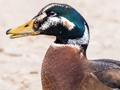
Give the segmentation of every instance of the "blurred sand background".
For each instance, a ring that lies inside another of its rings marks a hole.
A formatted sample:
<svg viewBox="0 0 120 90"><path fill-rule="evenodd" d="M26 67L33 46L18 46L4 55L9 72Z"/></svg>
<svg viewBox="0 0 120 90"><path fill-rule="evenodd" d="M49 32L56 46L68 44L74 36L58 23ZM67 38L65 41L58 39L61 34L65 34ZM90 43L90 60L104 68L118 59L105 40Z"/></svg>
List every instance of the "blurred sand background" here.
<svg viewBox="0 0 120 90"><path fill-rule="evenodd" d="M88 23L90 27L90 42L87 53L89 59L105 58L114 59L120 60L120 1L118 0L0 0L0 90L41 90L40 69L42 61L46 51L50 45L54 40L54 37L44 36L34 36L15 39L9 39L9 35L5 34L7 29L15 27L23 24L33 18L40 10L42 8L46 5L50 3L65 3L70 5L79 11L84 17Z"/></svg>

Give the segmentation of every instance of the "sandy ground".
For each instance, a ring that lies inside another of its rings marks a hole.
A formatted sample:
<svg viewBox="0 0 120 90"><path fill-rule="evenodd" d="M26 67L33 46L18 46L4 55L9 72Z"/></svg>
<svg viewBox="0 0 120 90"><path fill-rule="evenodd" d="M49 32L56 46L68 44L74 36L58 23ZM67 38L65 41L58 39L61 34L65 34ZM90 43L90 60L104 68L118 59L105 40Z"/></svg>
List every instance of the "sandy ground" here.
<svg viewBox="0 0 120 90"><path fill-rule="evenodd" d="M54 37L39 36L35 36L27 37L16 39L9 39L9 34L8 37L5 33L7 29L15 27L20 25L23 24L28 21L33 17L39 12L41 8L50 3L56 2L59 3L64 3L68 4L72 6L76 9L84 16L88 23L90 27L90 31L91 37L90 42L87 53L89 59L104 58L108 58L120 60L120 1L118 0L66 0L0 0L0 90L41 90L40 69L43 58L47 49L54 40Z"/></svg>

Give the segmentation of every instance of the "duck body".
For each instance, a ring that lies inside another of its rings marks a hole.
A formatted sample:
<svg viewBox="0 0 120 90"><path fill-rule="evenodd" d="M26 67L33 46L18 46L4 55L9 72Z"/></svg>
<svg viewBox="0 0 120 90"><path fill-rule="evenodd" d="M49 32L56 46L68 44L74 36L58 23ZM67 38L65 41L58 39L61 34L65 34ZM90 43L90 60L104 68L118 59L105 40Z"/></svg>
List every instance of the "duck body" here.
<svg viewBox="0 0 120 90"><path fill-rule="evenodd" d="M85 58L80 49L77 48L73 45L62 45L52 44L48 50L43 61L42 66L41 74L42 82L42 86L43 90L113 90L103 84L97 79L95 75L90 72L86 71L89 69L89 60L86 59L88 58Z"/></svg>
<svg viewBox="0 0 120 90"><path fill-rule="evenodd" d="M89 65L90 68L89 68L91 72L95 74L100 81L104 84L116 90L120 90L120 61L109 59L100 59L96 60L90 60L90 65L89 63L90 67Z"/></svg>
<svg viewBox="0 0 120 90"><path fill-rule="evenodd" d="M54 43L57 44L64 45L64 47L59 48L55 48L51 46L50 47L47 52L43 61L42 70L42 74L43 90L51 90L46 87L48 87L57 88L55 89L50 89L53 90L97 90L92 87L93 84L93 86L101 84L102 83L96 84L95 82L99 80L105 85L111 88L120 90L120 77L119 79L120 73L120 62L115 60L106 59L94 60L81 59L81 55L78 56L78 52L75 48L71 49L69 46L69 50L67 45L79 46L79 48L83 48L79 52L82 52L84 57L86 57L86 53L87 47L89 43L89 36L90 38L89 32L89 28L87 23L83 17L74 9L70 6L65 4L53 3L51 3L43 8L33 19L21 26L11 29L10 29L5 33L10 34L12 34L11 38L17 38L26 36L45 35L51 35L56 37L56 39ZM83 78L86 76L90 78L88 79L87 77L85 82L86 82L90 89L86 86L85 87L85 83L80 85L81 82L82 84ZM72 62L77 64L72 66L71 67ZM65 81L66 76L70 76L66 79L69 81ZM75 68L76 72L73 70L70 68ZM109 90L107 89L97 89L100 90ZM68 88L64 86L64 85L68 86ZM71 85L72 89L69 89ZM55 85L60 88L55 87ZM93 81L88 80L90 79ZM69 78L73 77L72 78L72 79ZM94 79L91 78L95 77L94 78ZM84 87L85 89L82 88Z"/></svg>

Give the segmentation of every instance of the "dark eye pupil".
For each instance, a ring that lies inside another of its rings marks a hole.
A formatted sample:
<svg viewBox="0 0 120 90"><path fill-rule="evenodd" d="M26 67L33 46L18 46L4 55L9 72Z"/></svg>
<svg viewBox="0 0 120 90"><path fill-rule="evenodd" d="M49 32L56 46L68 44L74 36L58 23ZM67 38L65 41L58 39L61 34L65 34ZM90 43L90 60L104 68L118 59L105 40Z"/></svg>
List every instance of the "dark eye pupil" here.
<svg viewBox="0 0 120 90"><path fill-rule="evenodd" d="M56 13L54 11L50 11L46 13L49 15L47 16L53 15Z"/></svg>

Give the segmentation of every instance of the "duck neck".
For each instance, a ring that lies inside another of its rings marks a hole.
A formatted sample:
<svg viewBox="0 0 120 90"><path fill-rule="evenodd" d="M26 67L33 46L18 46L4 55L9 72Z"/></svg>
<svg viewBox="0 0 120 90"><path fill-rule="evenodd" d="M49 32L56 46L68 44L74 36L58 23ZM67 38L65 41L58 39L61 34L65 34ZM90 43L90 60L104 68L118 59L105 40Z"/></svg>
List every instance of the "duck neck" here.
<svg viewBox="0 0 120 90"><path fill-rule="evenodd" d="M55 43L58 44L62 44L73 45L80 46L78 47L82 48L83 54L86 58L87 57L86 54L86 52L88 44L83 42L81 42L81 38L73 39L62 39L58 37L57 36Z"/></svg>
<svg viewBox="0 0 120 90"><path fill-rule="evenodd" d="M84 25L84 32L82 36L81 36L80 32L78 33L77 34L78 37L70 39L70 38L65 39L67 38L56 37L55 43L60 44L65 44L72 45L76 45L83 49L83 53L86 58L87 56L86 55L87 45L88 47L90 37L89 32L89 28L86 22ZM80 31L79 29L78 31ZM79 36L79 34L80 34L80 35Z"/></svg>

